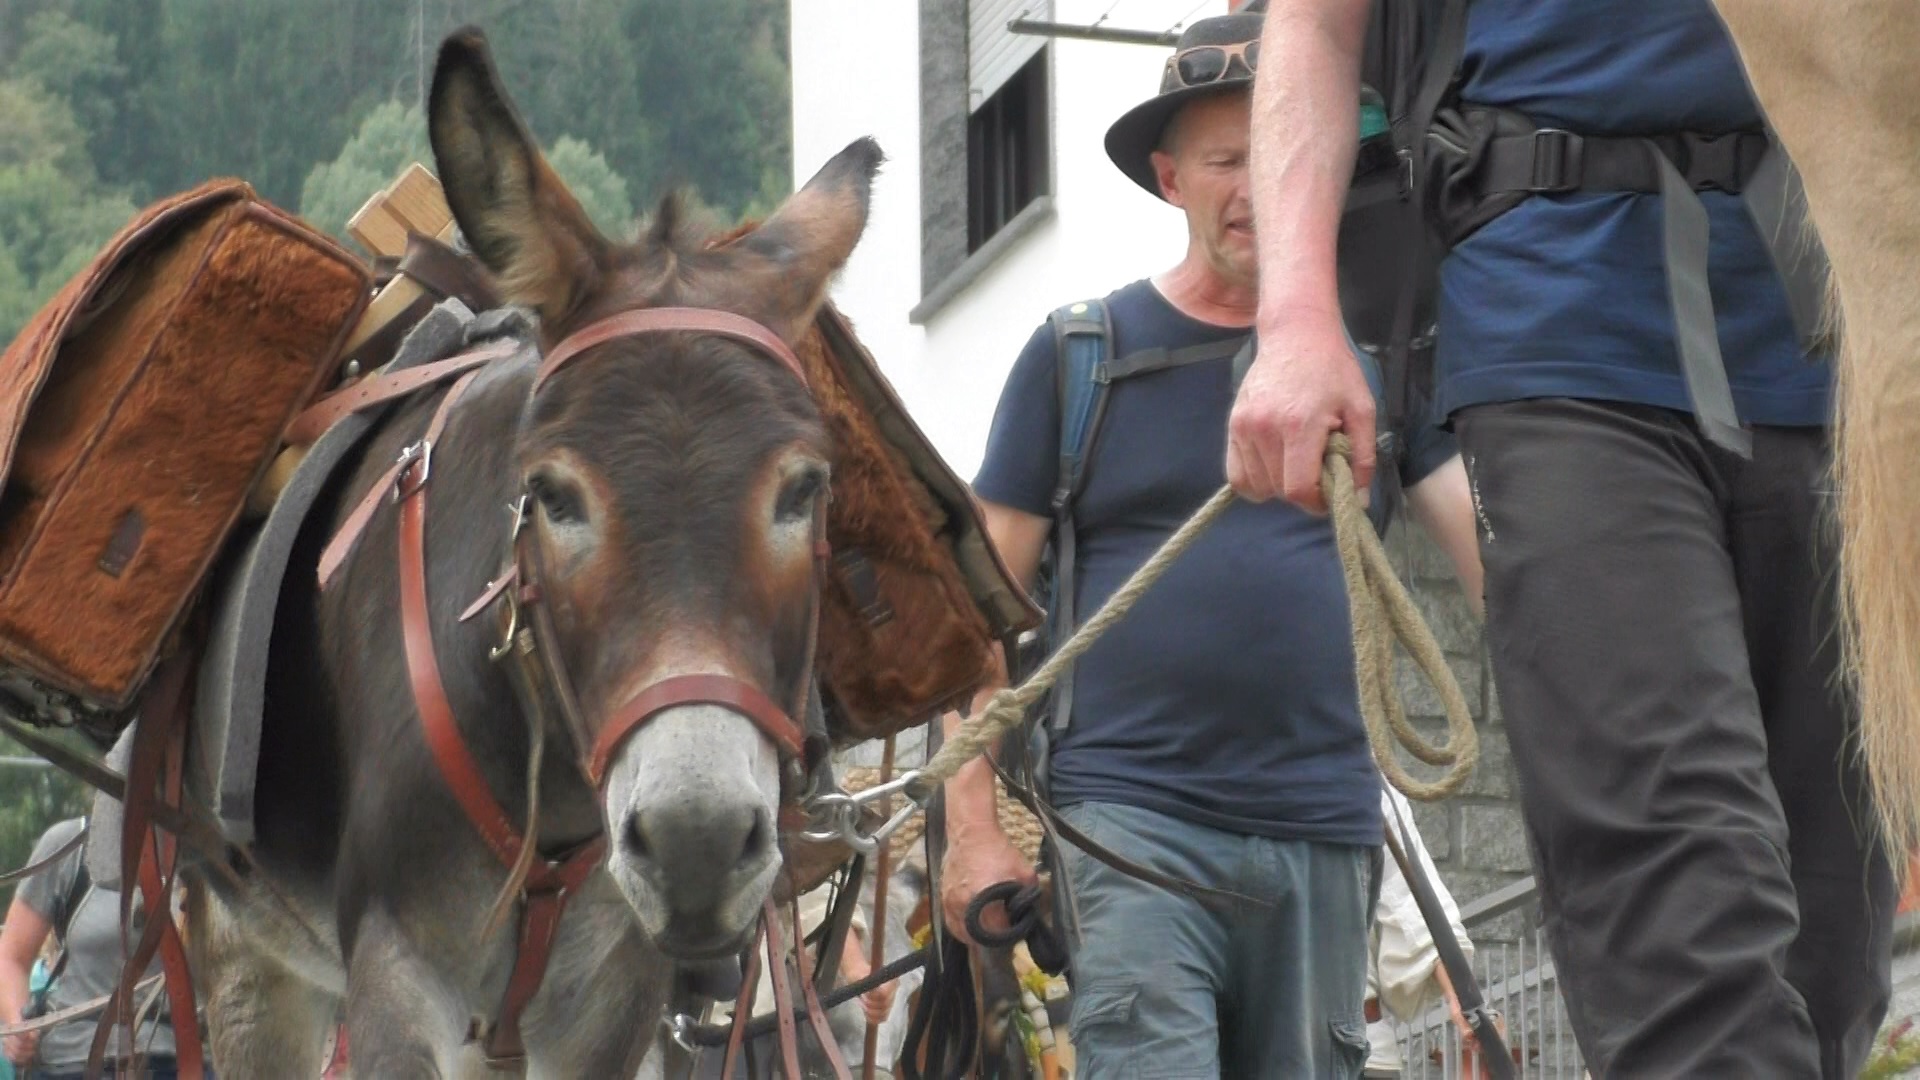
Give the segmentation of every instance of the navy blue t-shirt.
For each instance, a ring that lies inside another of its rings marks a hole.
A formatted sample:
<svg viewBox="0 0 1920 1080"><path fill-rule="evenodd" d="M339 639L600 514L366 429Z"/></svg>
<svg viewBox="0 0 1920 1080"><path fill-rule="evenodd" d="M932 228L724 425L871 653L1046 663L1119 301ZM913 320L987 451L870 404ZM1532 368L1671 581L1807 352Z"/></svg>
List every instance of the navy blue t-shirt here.
<svg viewBox="0 0 1920 1080"><path fill-rule="evenodd" d="M1330 525L1283 502L1235 505L1076 666L1073 716L1052 757L1052 795L1061 805L1094 799L1141 806L1203 825L1251 835L1372 845L1381 839L1379 781L1359 718L1347 602ZM1113 384L1077 511L1076 611L1088 616L1224 483L1225 431L1232 402L1231 363L1224 359L1142 375ZM1057 479L1060 413L1054 333L1044 323L1017 358L998 405L975 490L984 499L1046 518ZM1116 356L1151 347L1177 348L1244 335L1247 330L1203 324L1178 312L1145 280L1109 295ZM1413 483L1453 453L1443 439L1424 438L1403 476Z"/></svg>
<svg viewBox="0 0 1920 1080"><path fill-rule="evenodd" d="M1438 401L1444 415L1473 404L1556 395L1620 401L1691 411L1678 359L1662 254L1662 203L1658 195L1624 194L1537 196L1491 222L1454 249L1441 268ZM1516 109L1540 124L1587 134L1719 133L1760 128L1761 117L1728 34L1707 0L1475 0L1470 6L1462 98L1467 102ZM1709 277L1719 334L1738 413L1747 423L1807 426L1828 422L1831 373L1827 362L1808 363L1796 340L1784 290L1757 229L1737 195L1701 193L1710 221Z"/></svg>

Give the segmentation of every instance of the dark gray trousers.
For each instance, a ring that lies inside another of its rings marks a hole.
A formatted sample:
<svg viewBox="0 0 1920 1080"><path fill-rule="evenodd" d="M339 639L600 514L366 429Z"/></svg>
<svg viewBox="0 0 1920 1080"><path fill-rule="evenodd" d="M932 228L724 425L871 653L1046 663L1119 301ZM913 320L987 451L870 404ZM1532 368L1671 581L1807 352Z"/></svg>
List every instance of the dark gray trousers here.
<svg viewBox="0 0 1920 1080"><path fill-rule="evenodd" d="M1707 445L1687 415L1648 407L1553 399L1473 407L1455 417L1480 522L1492 666L1513 749L1550 945L1578 1041L1595 1077L1853 1077L1864 1061L1890 998L1890 938L1896 891L1890 861L1868 837L1869 812L1854 754L1852 712L1839 685L1827 436L1821 429L1757 428L1751 462Z"/></svg>

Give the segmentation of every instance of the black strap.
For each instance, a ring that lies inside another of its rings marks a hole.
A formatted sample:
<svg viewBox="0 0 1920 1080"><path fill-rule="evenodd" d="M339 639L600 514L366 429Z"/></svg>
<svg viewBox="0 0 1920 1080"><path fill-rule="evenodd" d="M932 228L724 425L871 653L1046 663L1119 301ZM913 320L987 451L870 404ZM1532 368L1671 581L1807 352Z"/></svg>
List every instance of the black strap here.
<svg viewBox="0 0 1920 1080"><path fill-rule="evenodd" d="M1483 1064L1496 1080L1510 1080L1516 1075L1510 1053L1497 1026L1495 1013L1487 1007L1469 963L1421 861L1405 851L1396 832L1404 833L1407 827L1401 818L1397 804L1389 799L1395 823L1385 825L1386 845L1405 879L1433 939L1438 955L1452 985L1462 1013L1478 1040Z"/></svg>
<svg viewBox="0 0 1920 1080"><path fill-rule="evenodd" d="M1689 132L1627 137L1583 135L1547 126L1528 133L1498 134L1488 139L1480 189L1485 197L1518 192L1544 194L1636 192L1646 194L1665 194L1669 188L1664 174L1671 167L1694 191L1715 190L1740 195L1768 157L1772 142L1763 131L1744 131L1706 135ZM1649 158L1647 145L1651 144L1662 160Z"/></svg>
<svg viewBox="0 0 1920 1080"><path fill-rule="evenodd" d="M1665 269L1670 302L1675 321L1677 353L1698 426L1709 441L1747 459L1752 455L1752 436L1740 424L1720 346L1707 268L1710 238L1708 214L1697 193L1655 143L1647 139L1641 153L1659 169L1662 182L1663 238Z"/></svg>
<svg viewBox="0 0 1920 1080"><path fill-rule="evenodd" d="M396 266L397 272L411 278L426 289L442 298L458 298L474 312L491 310L500 306L498 295L477 261L439 240L419 233L409 233L406 250Z"/></svg>
<svg viewBox="0 0 1920 1080"><path fill-rule="evenodd" d="M1047 803L1009 774L992 755L983 755L1008 793L1067 842L1120 874L1192 900L1214 911L1232 914L1249 907L1260 909L1272 908L1275 901L1259 899L1234 891L1203 885L1155 870L1121 856L1101 845L1076 828Z"/></svg>
<svg viewBox="0 0 1920 1080"><path fill-rule="evenodd" d="M866 869L866 855L857 851L847 865L843 881L837 891L823 927L813 978L816 994L825 995L832 990L840 968L839 958L842 954L863 883ZM795 932L800 933L802 929L796 925Z"/></svg>
<svg viewBox="0 0 1920 1080"><path fill-rule="evenodd" d="M1403 143L1407 166L1403 179L1407 242L1415 247L1414 256L1401 272L1382 372L1389 426L1406 420L1415 312L1418 303L1420 267L1426 265L1425 247L1433 242L1425 217L1425 198L1414 188L1425 176L1427 137L1441 102L1452 87L1464 53L1468 0L1444 0L1432 48L1426 57L1410 114L1396 128L1396 138Z"/></svg>
<svg viewBox="0 0 1920 1080"><path fill-rule="evenodd" d="M1104 364L1099 375L1109 382L1116 382L1141 375L1187 366L1197 363L1233 358L1247 340L1245 335L1236 335L1230 338L1172 349L1161 347L1138 350ZM1088 449L1092 447L1092 431L1089 430Z"/></svg>

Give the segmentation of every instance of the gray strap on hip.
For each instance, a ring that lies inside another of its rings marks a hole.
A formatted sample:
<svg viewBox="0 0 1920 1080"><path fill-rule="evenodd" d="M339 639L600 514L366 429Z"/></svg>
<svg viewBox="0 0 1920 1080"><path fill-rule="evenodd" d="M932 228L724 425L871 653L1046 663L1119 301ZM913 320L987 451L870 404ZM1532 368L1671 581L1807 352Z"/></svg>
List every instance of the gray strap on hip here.
<svg viewBox="0 0 1920 1080"><path fill-rule="evenodd" d="M1709 249L1709 220L1704 204L1668 158L1649 140L1645 147L1660 169L1663 215L1663 238L1668 290L1676 326L1676 338L1683 376L1697 422L1708 441L1748 459L1752 454L1751 434L1740 425L1719 343L1707 269Z"/></svg>
<svg viewBox="0 0 1920 1080"><path fill-rule="evenodd" d="M1775 141L1743 188L1743 200L1768 250L1786 292L1798 342L1809 352L1825 352L1821 321L1830 270L1823 245L1808 223L1806 197L1799 175L1781 146Z"/></svg>

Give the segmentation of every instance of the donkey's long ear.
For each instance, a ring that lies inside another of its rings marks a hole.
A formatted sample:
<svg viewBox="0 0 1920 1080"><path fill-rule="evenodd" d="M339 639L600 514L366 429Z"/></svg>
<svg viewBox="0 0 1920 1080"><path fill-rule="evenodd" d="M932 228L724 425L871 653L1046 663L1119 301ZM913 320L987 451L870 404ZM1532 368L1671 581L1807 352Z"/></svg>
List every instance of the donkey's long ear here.
<svg viewBox="0 0 1920 1080"><path fill-rule="evenodd" d="M464 236L482 262L496 275L504 299L536 309L550 333L597 282L609 245L544 159L501 85L483 33L471 26L451 34L440 49L428 103L429 135L449 205Z"/></svg>
<svg viewBox="0 0 1920 1080"><path fill-rule="evenodd" d="M885 156L872 138L861 138L840 151L762 225L739 242L744 249L770 262L772 284L763 301L769 309L761 314L764 322L791 342L804 334L825 296L833 275L843 266L863 232L867 220L872 180Z"/></svg>

